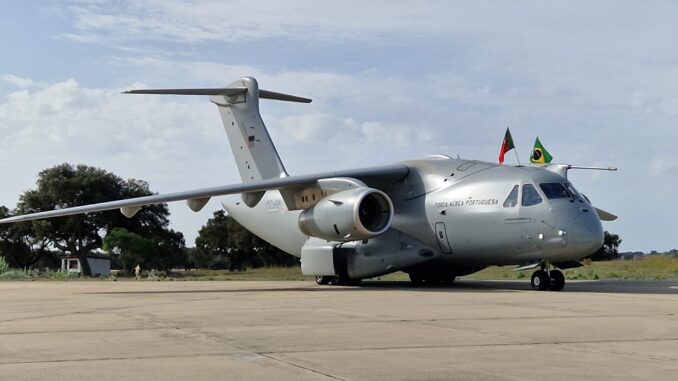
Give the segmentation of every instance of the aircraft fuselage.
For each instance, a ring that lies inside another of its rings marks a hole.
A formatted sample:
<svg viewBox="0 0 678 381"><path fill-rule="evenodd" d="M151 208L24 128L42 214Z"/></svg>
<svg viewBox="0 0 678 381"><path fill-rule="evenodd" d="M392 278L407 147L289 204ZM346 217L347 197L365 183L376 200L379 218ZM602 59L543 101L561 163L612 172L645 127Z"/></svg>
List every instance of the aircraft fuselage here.
<svg viewBox="0 0 678 381"><path fill-rule="evenodd" d="M384 189L393 202L394 218L392 227L424 243L439 254L438 260L457 266L481 268L485 266L519 264L540 261L558 263L580 259L595 252L603 243L603 229L595 210L589 202L573 188L567 179L558 174L540 167L513 167L472 160L452 159L442 156L434 156L429 158L404 162L411 170L405 179ZM254 233L292 255L300 256L301 250L308 238L299 230L297 222L300 211L287 211L279 191L269 191L255 208L251 208L239 203L224 203L225 207L234 218ZM550 198L541 187L554 187L549 184L557 184L568 189L568 195L557 194L558 198Z"/></svg>

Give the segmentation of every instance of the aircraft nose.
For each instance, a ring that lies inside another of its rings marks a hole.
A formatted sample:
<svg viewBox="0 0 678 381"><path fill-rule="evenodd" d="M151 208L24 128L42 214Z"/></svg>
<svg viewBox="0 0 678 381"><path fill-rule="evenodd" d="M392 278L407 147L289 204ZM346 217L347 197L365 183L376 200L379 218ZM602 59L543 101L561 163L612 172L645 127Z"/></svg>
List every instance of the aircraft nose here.
<svg viewBox="0 0 678 381"><path fill-rule="evenodd" d="M581 251L585 255L592 254L602 246L604 241L604 234L601 222L593 212L589 211L590 212L584 212L575 218L573 222L571 239L576 246L578 251Z"/></svg>

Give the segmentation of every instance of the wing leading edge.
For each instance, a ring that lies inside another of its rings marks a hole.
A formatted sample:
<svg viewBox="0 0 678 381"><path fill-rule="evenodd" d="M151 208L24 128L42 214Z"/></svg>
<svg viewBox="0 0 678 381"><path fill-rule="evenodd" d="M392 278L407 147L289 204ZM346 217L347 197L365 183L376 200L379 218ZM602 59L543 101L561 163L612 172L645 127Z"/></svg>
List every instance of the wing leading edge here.
<svg viewBox="0 0 678 381"><path fill-rule="evenodd" d="M0 219L0 224L5 224L80 214L120 209L125 216L131 217L143 206L168 202L187 200L190 208L200 210L211 197L250 192L260 192L288 187L313 184L322 179L340 177L347 177L359 179L366 182L395 183L406 177L409 171L408 166L401 164L395 164L386 166L372 167L354 170L347 170L263 180L244 184L237 184L207 188L172 193L161 195L154 195L61 209L21 215Z"/></svg>

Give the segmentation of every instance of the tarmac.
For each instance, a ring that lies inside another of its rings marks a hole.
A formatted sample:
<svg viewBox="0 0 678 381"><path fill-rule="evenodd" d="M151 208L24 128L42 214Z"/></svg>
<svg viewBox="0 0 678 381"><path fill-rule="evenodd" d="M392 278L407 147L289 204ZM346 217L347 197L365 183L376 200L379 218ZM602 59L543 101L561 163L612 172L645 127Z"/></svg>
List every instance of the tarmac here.
<svg viewBox="0 0 678 381"><path fill-rule="evenodd" d="M22 282L0 282L0 380L420 380L570 380L581 379L612 380L678 380L678 282L604 281L569 282L563 292L530 292L528 282L462 281L445 288L413 288L406 283L368 282L362 287L318 286L310 282L188 282L26 281Z"/></svg>

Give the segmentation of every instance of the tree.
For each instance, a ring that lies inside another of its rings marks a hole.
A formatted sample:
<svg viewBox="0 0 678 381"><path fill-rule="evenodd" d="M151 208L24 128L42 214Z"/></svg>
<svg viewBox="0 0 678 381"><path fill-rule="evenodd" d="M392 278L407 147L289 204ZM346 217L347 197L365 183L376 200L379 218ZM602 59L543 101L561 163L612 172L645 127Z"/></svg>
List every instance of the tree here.
<svg viewBox="0 0 678 381"><path fill-rule="evenodd" d="M208 220L207 224L201 228L195 242L196 246L196 250L194 251L192 260L197 268L226 268L229 261L230 247L228 232L228 218L223 211L217 211L212 218Z"/></svg>
<svg viewBox="0 0 678 381"><path fill-rule="evenodd" d="M53 251L49 249L49 242L41 237L37 237L33 232L31 223L25 223L6 224L0 225L0 256L4 257L10 267L19 268L26 268L31 266L50 256L48 262L56 263ZM10 217L10 211L5 207L0 205L0 218Z"/></svg>
<svg viewBox="0 0 678 381"><path fill-rule="evenodd" d="M604 242L602 247L597 251L593 254L588 257L592 260L597 261L611 260L619 258L619 254L618 249L622 241L618 235L610 233L606 230L604 233Z"/></svg>
<svg viewBox="0 0 678 381"><path fill-rule="evenodd" d="M240 271L248 267L274 266L279 265L290 266L298 263L295 257L285 253L254 235L222 211L216 211L214 215L200 231L196 243L196 248L192 254L192 261L195 266L201 268L227 268L232 271L236 270Z"/></svg>
<svg viewBox="0 0 678 381"><path fill-rule="evenodd" d="M151 238L157 248L156 255L150 257L146 264L148 268L155 268L163 270L167 270L185 265L186 259L185 242L183 234L170 229L166 229L151 237Z"/></svg>
<svg viewBox="0 0 678 381"><path fill-rule="evenodd" d="M75 166L66 163L41 171L38 176L37 189L28 191L21 195L17 207L17 213L22 214L77 206L133 197L152 195L146 182L138 180L124 180L113 174L101 169L84 165ZM102 246L102 238L116 227L120 227L143 236L161 236L166 233L169 212L165 203L144 207L133 218L127 219L117 210L63 217L31 222L30 236L44 240L51 246L79 258L85 275L92 275L86 257L91 251Z"/></svg>
<svg viewBox="0 0 678 381"><path fill-rule="evenodd" d="M134 268L137 264L144 265L147 258L156 255L157 249L152 240L145 238L138 234L130 232L123 228L114 228L104 239L102 248L112 256L116 256L122 268L128 271Z"/></svg>
<svg viewBox="0 0 678 381"><path fill-rule="evenodd" d="M111 232L107 234L103 241L103 248L108 254L117 259L123 269L130 271L138 264L143 268L149 268L167 270L179 265L183 265L185 261L184 243L183 234L170 230L166 230L163 234L150 237L146 237L136 233L130 232L123 228L114 228Z"/></svg>

